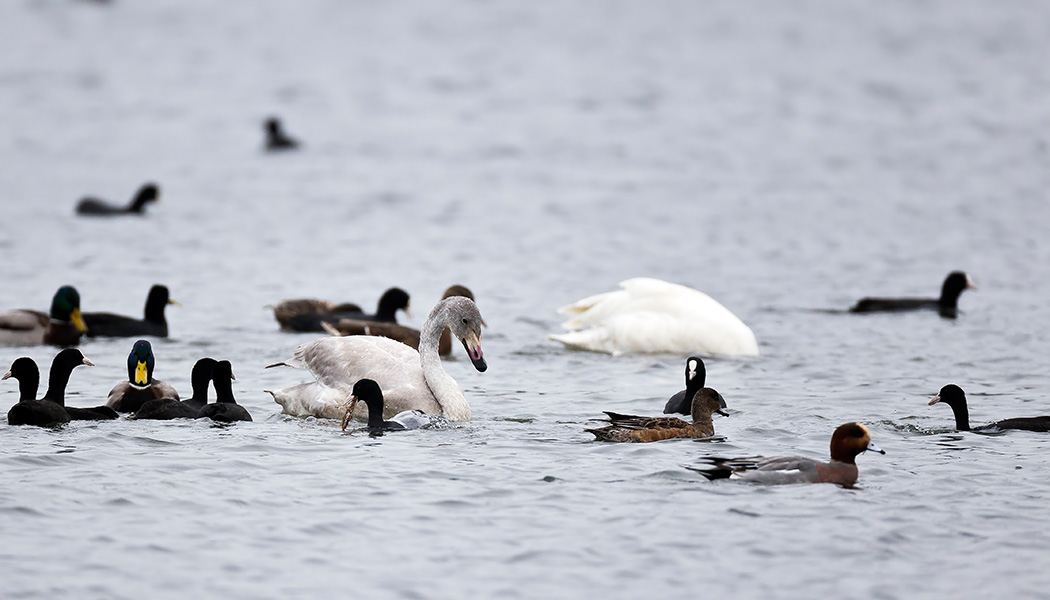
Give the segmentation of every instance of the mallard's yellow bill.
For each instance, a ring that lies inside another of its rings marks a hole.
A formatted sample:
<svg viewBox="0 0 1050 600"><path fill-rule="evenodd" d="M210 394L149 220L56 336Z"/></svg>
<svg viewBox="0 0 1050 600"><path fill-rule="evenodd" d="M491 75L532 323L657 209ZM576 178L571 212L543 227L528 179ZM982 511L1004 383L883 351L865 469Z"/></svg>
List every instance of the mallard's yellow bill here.
<svg viewBox="0 0 1050 600"><path fill-rule="evenodd" d="M71 320L75 327L82 333L87 331L87 327L79 308L74 308L71 314Z"/></svg>
<svg viewBox="0 0 1050 600"><path fill-rule="evenodd" d="M135 371L135 383L138 385L147 385L149 382L149 377L146 363L142 361L138 361Z"/></svg>

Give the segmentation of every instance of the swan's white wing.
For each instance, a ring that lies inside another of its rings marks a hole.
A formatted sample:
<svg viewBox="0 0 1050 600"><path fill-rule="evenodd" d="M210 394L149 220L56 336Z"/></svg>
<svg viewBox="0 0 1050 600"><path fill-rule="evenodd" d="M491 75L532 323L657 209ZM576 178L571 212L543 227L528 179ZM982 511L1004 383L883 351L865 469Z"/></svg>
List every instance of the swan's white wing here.
<svg viewBox="0 0 1050 600"><path fill-rule="evenodd" d="M311 382L276 390L267 390L282 407L284 414L303 417L310 416L325 418L342 419L344 412L344 403L349 399L350 393L341 389L326 387L315 382Z"/></svg>
<svg viewBox="0 0 1050 600"><path fill-rule="evenodd" d="M358 380L365 377L376 380L386 395L388 387L401 385L417 376L422 381L419 352L406 345L386 338L366 336L320 338L296 348L294 362L302 363L321 384L330 387L351 386Z"/></svg>
<svg viewBox="0 0 1050 600"><path fill-rule="evenodd" d="M758 354L757 342L752 331L726 308L702 292L683 286L649 278L634 278L621 283L623 290L592 296L590 306L562 325L572 332L549 337L572 347L615 354L633 352L651 352L696 353L731 356L754 356Z"/></svg>
<svg viewBox="0 0 1050 600"><path fill-rule="evenodd" d="M349 398L354 383L363 378L373 379L378 383L384 394L384 415L393 415L404 410L421 410L428 413L441 414L441 407L434 398L423 376L418 352L405 344L382 337L353 336L321 338L300 346L296 349L294 358L284 364L308 369L317 381L272 392L285 413L301 416L310 415L329 418L342 418L342 404ZM360 402L354 418L367 418L367 408Z"/></svg>
<svg viewBox="0 0 1050 600"><path fill-rule="evenodd" d="M619 292L607 292L587 297L565 306L560 307L557 311L559 314L572 315L579 315L589 310L598 304L606 300L610 296Z"/></svg>
<svg viewBox="0 0 1050 600"><path fill-rule="evenodd" d="M561 325L568 330L577 330L601 323L610 318L636 311L658 311L674 314L687 313L695 302L711 303L725 310L716 302L701 292L681 285L650 278L634 278L620 282L621 290L591 296L558 310L565 314L571 314L575 316Z"/></svg>

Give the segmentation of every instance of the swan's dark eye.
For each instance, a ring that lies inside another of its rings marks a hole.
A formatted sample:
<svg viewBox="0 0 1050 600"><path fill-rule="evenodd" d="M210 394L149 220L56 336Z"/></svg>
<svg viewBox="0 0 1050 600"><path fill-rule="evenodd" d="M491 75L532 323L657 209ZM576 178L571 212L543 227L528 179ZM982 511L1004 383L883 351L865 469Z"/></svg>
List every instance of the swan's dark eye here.
<svg viewBox="0 0 1050 600"><path fill-rule="evenodd" d="M462 320L463 324L468 324L468 320L467 318L463 318Z"/></svg>

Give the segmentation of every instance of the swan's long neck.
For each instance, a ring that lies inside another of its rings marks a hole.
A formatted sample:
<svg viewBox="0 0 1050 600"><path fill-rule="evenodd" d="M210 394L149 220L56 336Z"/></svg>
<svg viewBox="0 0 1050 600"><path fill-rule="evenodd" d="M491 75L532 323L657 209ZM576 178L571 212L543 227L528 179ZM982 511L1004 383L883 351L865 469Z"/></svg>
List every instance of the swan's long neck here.
<svg viewBox="0 0 1050 600"><path fill-rule="evenodd" d="M471 409L462 391L456 381L445 372L441 363L439 352L440 335L447 326L448 310L440 304L431 313L423 325L419 346L420 360L425 381L441 407L443 417L453 421L467 421L471 419Z"/></svg>

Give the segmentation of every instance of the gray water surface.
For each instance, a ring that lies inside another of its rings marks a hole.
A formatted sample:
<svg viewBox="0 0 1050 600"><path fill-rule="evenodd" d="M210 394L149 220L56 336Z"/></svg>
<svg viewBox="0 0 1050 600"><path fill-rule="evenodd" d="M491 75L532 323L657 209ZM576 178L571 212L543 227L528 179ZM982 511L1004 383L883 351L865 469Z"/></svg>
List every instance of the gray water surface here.
<svg viewBox="0 0 1050 600"><path fill-rule="evenodd" d="M1043 2L556 2L130 1L14 0L0 4L0 104L5 135L0 136L0 308L46 307L59 284L77 285L85 310L139 314L149 285L164 282L184 307L168 309L172 338L154 341L158 376L188 393L190 367L202 355L233 361L236 393L256 422L223 428L200 422L77 422L56 430L0 426L0 596L7 598L379 598L824 597L841 594L876 598L1045 597L1050 578L1050 436L1025 432L988 436L955 433L949 408L926 403L943 384L956 382L969 392L973 423L1049 413L1050 211L1050 4ZM265 305L284 298L317 297L371 304L393 284L412 293L416 326L452 282L470 286L488 323L482 342L490 368L480 375L458 350L445 369L462 384L474 410L473 422L376 438L340 431L337 422L287 417L263 390L304 381L304 372L264 368L315 336L280 333ZM722 441L625 445L594 443L583 429L604 410L654 415L683 384L684 355L610 357L567 351L545 337L560 328L557 307L638 275L695 286L723 303L755 331L762 355L752 360L708 359L708 383L722 393L734 414L715 420ZM796 453L823 458L834 426L853 419L865 423L887 455L861 455L859 487L710 484L682 467L702 456ZM811 310L845 308L862 295L933 295L953 268L968 271L981 288L963 295L958 321L925 314L853 316ZM69 404L93 406L122 378L132 340L89 340L81 348L98 365L73 372ZM125 201L146 179L159 182L164 199L143 219L78 220L72 206L85 193ZM261 121L273 113L305 144L302 151L276 156L261 152ZM0 348L0 367L28 354L47 369L53 348ZM0 406L15 403L18 386L0 385Z"/></svg>

